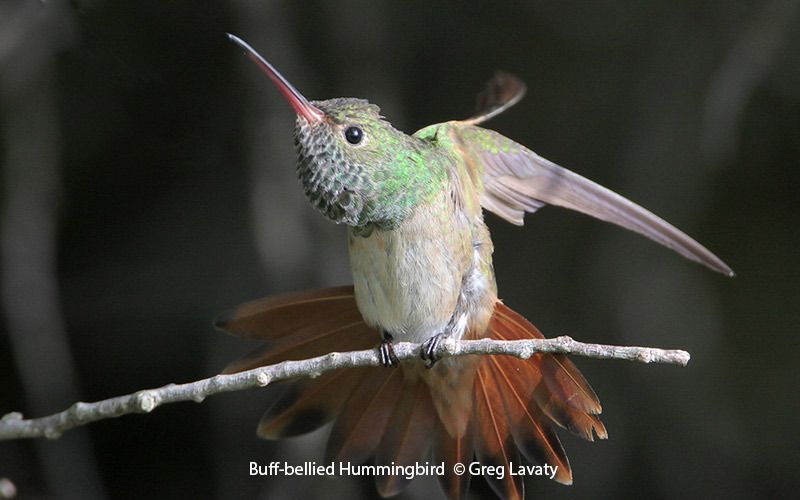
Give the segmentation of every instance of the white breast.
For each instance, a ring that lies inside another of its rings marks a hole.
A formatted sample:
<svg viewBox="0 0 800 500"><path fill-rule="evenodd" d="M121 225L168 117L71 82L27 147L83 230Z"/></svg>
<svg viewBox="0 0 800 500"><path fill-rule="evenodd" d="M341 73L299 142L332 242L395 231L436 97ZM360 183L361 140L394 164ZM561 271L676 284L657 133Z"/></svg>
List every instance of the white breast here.
<svg viewBox="0 0 800 500"><path fill-rule="evenodd" d="M468 224L456 220L459 216L448 210L434 210L435 203L428 207L420 207L399 228L389 231L374 230L368 238L349 234L349 251L357 304L365 320L369 325L391 333L397 341L421 342L443 331L455 310L464 276L472 265L472 241Z"/></svg>

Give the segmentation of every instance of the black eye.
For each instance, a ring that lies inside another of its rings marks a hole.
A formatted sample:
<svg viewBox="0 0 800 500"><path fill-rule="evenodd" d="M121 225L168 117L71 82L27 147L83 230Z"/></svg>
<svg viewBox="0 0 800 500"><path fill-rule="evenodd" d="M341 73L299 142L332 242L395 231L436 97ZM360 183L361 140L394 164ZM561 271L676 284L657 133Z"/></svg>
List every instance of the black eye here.
<svg viewBox="0 0 800 500"><path fill-rule="evenodd" d="M345 130L344 134L346 139L349 143L354 145L358 144L363 140L364 134L361 128L354 126L350 126Z"/></svg>

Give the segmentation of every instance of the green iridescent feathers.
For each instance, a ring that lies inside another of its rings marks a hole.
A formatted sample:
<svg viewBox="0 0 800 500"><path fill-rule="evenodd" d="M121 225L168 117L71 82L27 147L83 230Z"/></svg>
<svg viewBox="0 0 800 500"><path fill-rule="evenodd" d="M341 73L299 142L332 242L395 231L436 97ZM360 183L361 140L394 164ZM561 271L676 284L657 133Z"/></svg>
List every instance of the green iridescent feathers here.
<svg viewBox="0 0 800 500"><path fill-rule="evenodd" d="M393 229L416 207L447 187L446 162L453 159L434 145L398 131L380 116L378 107L360 99L339 98L312 103L326 114L327 120L319 124L310 124L302 118L298 118L295 133L295 141L298 153L298 175L312 204L333 221L356 227L374 226L383 229ZM356 144L349 143L345 134L350 127L358 128L363 138Z"/></svg>

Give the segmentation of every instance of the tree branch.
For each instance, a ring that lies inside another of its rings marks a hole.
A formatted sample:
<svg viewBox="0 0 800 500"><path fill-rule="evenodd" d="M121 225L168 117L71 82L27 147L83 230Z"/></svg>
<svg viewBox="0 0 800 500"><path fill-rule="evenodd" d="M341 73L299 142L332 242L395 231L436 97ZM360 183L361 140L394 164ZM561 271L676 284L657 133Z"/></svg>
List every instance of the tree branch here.
<svg viewBox="0 0 800 500"><path fill-rule="evenodd" d="M49 416L25 420L20 412L7 413L0 420L0 440L43 437L55 439L67 430L99 420L135 413L149 413L160 405L183 401L201 402L210 395L256 387L262 387L274 382L295 377L315 377L334 369L381 365L377 349L368 350L341 353L335 352L301 361L287 361L234 374L220 375L185 384L171 384L158 388L145 390L92 403L78 402L61 412ZM690 358L689 352L679 350L667 350L645 347L617 346L581 343L565 335L551 339L503 341L487 339L468 341L443 340L436 351L441 357L477 354L504 354L526 359L536 353L570 354L601 359L618 359L648 363L665 363L685 366ZM399 360L418 359L421 344L394 343L394 351Z"/></svg>

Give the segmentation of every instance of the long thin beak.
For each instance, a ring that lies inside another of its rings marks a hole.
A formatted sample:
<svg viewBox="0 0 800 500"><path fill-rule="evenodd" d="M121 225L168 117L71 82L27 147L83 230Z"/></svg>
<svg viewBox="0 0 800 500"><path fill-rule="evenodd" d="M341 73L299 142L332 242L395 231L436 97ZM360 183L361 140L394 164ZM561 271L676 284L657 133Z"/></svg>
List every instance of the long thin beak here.
<svg viewBox="0 0 800 500"><path fill-rule="evenodd" d="M237 36L228 33L229 39L240 47L245 50L249 58L259 66L275 84L298 115L302 116L311 123L317 123L322 121L325 116L323 112L313 105L282 76L274 67L248 44Z"/></svg>

